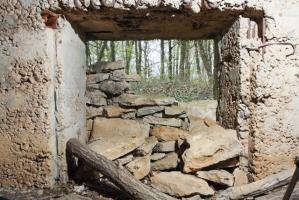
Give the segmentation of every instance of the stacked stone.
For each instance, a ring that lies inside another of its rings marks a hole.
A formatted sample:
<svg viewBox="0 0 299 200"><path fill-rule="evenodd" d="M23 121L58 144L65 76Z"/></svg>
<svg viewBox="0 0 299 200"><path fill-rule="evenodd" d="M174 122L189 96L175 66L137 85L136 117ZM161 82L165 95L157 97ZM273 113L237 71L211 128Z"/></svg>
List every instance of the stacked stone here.
<svg viewBox="0 0 299 200"><path fill-rule="evenodd" d="M121 62L95 64L89 70L94 74L89 74L87 80L87 109L88 129L91 133L88 145L92 150L125 167L138 179L170 195L177 197L188 197L192 196L200 198L215 195L215 190L248 183L245 172L238 168L239 162L239 156L242 152L242 146L237 138L236 131L222 128L213 120L188 116L184 109L180 107L175 99L167 97L160 98L130 94L128 87L128 81L138 81L137 76L126 76Z"/></svg>

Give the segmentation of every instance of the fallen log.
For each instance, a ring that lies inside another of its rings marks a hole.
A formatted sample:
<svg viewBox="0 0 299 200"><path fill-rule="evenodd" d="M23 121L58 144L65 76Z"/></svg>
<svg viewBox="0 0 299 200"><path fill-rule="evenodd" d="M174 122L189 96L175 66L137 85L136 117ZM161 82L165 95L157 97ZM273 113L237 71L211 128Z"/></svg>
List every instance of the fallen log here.
<svg viewBox="0 0 299 200"><path fill-rule="evenodd" d="M74 156L88 165L101 173L106 177L113 183L133 198L139 200L176 200L176 199L161 192L142 183L129 173L126 169L121 166L116 165L114 162L109 160L105 157L94 152L85 146L80 143L77 139L70 139L67 143L67 156ZM69 167L73 165L73 163L68 163ZM68 162L71 162L72 159L68 158Z"/></svg>
<svg viewBox="0 0 299 200"><path fill-rule="evenodd" d="M216 199L243 199L247 197L255 197L265 193L274 189L285 185L289 183L291 179L292 173L293 171L289 170L285 170L281 172L276 174L271 175L263 179L244 185L239 186L231 187L223 191L218 194Z"/></svg>

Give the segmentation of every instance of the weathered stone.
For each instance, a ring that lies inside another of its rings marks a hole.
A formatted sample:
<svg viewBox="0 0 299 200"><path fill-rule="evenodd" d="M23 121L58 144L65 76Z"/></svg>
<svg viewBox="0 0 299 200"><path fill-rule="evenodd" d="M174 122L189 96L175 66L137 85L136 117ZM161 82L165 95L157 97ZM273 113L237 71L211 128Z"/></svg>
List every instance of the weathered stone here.
<svg viewBox="0 0 299 200"><path fill-rule="evenodd" d="M154 113L152 116L156 117L161 118L163 117L163 113L162 112L160 113Z"/></svg>
<svg viewBox="0 0 299 200"><path fill-rule="evenodd" d="M100 88L99 84L88 84L87 86L86 84L86 89L89 90L99 90Z"/></svg>
<svg viewBox="0 0 299 200"><path fill-rule="evenodd" d="M153 152L171 152L175 151L175 149L176 141L169 141L165 142L160 142L155 146L153 150L155 151Z"/></svg>
<svg viewBox="0 0 299 200"><path fill-rule="evenodd" d="M131 107L151 106L163 106L177 104L177 102L174 98L170 97L152 98L152 97L137 95L128 94L124 94L120 96L119 101L120 105Z"/></svg>
<svg viewBox="0 0 299 200"><path fill-rule="evenodd" d="M86 103L91 105L98 106L103 106L107 105L106 97L108 96L104 95L106 94L98 90L93 90L91 91L87 90L86 93Z"/></svg>
<svg viewBox="0 0 299 200"><path fill-rule="evenodd" d="M90 74L86 76L86 82L87 86L89 85L98 83L108 79L109 78L109 74L107 73L98 73L96 74Z"/></svg>
<svg viewBox="0 0 299 200"><path fill-rule="evenodd" d="M184 164L184 172L188 172L197 171L201 169L232 158L236 157L240 155L242 151L242 146L238 140L235 131L231 130L226 130L219 126L214 126L207 129L201 130L195 129L191 130L191 136L187 137L186 142L190 147L183 153L182 157ZM196 132L193 131L196 130Z"/></svg>
<svg viewBox="0 0 299 200"><path fill-rule="evenodd" d="M197 177L213 182L219 184L229 186L233 186L234 182L234 176L228 172L224 170L213 170L209 171L199 171L196 173Z"/></svg>
<svg viewBox="0 0 299 200"><path fill-rule="evenodd" d="M126 74L122 68L121 70L117 70L113 71L111 75L110 74L110 79L114 81L124 81L125 79Z"/></svg>
<svg viewBox="0 0 299 200"><path fill-rule="evenodd" d="M86 118L89 119L101 116L103 115L103 108L101 107L87 106L86 109Z"/></svg>
<svg viewBox="0 0 299 200"><path fill-rule="evenodd" d="M134 156L131 154L128 155L120 158L118 158L115 162L119 165L124 165L130 162L134 159Z"/></svg>
<svg viewBox="0 0 299 200"><path fill-rule="evenodd" d="M222 161L214 165L209 166L208 168L211 169L217 169L230 168L234 168L239 166L240 165L239 158L240 157L234 157L236 158L227 159L229 160Z"/></svg>
<svg viewBox="0 0 299 200"><path fill-rule="evenodd" d="M200 195L196 195L191 197L182 198L182 200L202 200L202 199Z"/></svg>
<svg viewBox="0 0 299 200"><path fill-rule="evenodd" d="M178 160L178 155L174 152L170 153L168 153L165 157L155 162L151 163L151 169L155 171L160 171L174 169L177 167L179 159Z"/></svg>
<svg viewBox="0 0 299 200"><path fill-rule="evenodd" d="M155 113L160 112L164 110L164 108L159 106L153 106L149 107L144 107L137 110L137 117L142 117L148 115L154 114Z"/></svg>
<svg viewBox="0 0 299 200"><path fill-rule="evenodd" d="M92 68L94 72L98 73L105 72L110 72L115 70L124 69L124 66L123 61L119 60L119 61L112 62L108 62L100 61L92 65L91 68Z"/></svg>
<svg viewBox="0 0 299 200"><path fill-rule="evenodd" d="M152 186L156 188L163 192L173 196L181 197L199 194L201 195L208 196L213 195L214 193L213 189L209 186L207 182L202 179L196 177L192 175L184 174L180 172L176 171L172 171L174 172L162 172L154 174L155 175L151 177Z"/></svg>
<svg viewBox="0 0 299 200"><path fill-rule="evenodd" d="M134 109L125 109L119 106L115 105L110 105L112 106L107 106L103 108L103 112L106 117L110 118L119 117L123 114L133 112L136 110Z"/></svg>
<svg viewBox="0 0 299 200"><path fill-rule="evenodd" d="M150 171L150 158L149 156L146 156L142 157L138 157L126 165L127 169L136 177L134 178L141 179L148 175Z"/></svg>
<svg viewBox="0 0 299 200"><path fill-rule="evenodd" d="M128 74L130 75L126 75L124 80L127 82L140 82L141 81L141 77L137 74Z"/></svg>
<svg viewBox="0 0 299 200"><path fill-rule="evenodd" d="M150 157L151 161L156 161L161 159L165 157L167 155L164 153L153 153Z"/></svg>
<svg viewBox="0 0 299 200"><path fill-rule="evenodd" d="M187 103L183 102L180 102L179 105L181 107L184 109L189 117L194 116L192 117L202 118L206 118L206 117L211 119L216 120L216 116L217 102L216 100L198 100L196 101L192 101Z"/></svg>
<svg viewBox="0 0 299 200"><path fill-rule="evenodd" d="M135 119L136 117L136 113L134 112L129 112L131 113L126 113L121 115L121 118L124 119Z"/></svg>
<svg viewBox="0 0 299 200"><path fill-rule="evenodd" d="M145 122L151 124L156 125L160 125L176 127L181 127L182 125L182 121L180 119L172 118L160 118L152 116L145 116L143 119Z"/></svg>
<svg viewBox="0 0 299 200"><path fill-rule="evenodd" d="M164 114L167 116L173 117L177 117L186 113L183 108L176 106L170 107L166 106L165 109Z"/></svg>
<svg viewBox="0 0 299 200"><path fill-rule="evenodd" d="M88 119L86 122L86 129L87 131L91 131L93 126L93 120L92 119Z"/></svg>
<svg viewBox="0 0 299 200"><path fill-rule="evenodd" d="M246 172L238 168L237 168L233 171L234 181L235 179L234 184L234 186L239 186L243 185L248 184L248 178Z"/></svg>
<svg viewBox="0 0 299 200"><path fill-rule="evenodd" d="M115 119L96 118L94 121L92 134L91 135L91 143L88 144L89 147L96 152L106 157L111 160L113 160L127 154L143 144L145 140L149 135L149 124L144 124L140 122L131 120Z"/></svg>
<svg viewBox="0 0 299 200"><path fill-rule="evenodd" d="M152 136L147 138L146 137L145 143L136 149L134 153L136 154L134 155L140 156L144 156L150 154L158 142L156 137Z"/></svg>
<svg viewBox="0 0 299 200"><path fill-rule="evenodd" d="M150 134L154 136L156 136L159 141L172 141L181 139L185 139L188 134L187 132L180 129L166 126L161 126L159 127L155 127L152 129Z"/></svg>
<svg viewBox="0 0 299 200"><path fill-rule="evenodd" d="M102 91L109 95L118 95L122 94L125 90L127 90L129 86L128 85L126 82L117 82L109 80L107 80L102 82L101 82L99 87L101 91Z"/></svg>

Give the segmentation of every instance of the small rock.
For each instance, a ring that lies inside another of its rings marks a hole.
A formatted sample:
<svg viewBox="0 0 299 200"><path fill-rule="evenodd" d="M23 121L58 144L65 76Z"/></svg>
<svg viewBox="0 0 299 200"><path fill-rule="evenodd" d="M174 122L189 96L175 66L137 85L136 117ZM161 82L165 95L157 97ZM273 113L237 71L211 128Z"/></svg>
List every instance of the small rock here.
<svg viewBox="0 0 299 200"><path fill-rule="evenodd" d="M86 109L86 118L89 119L101 116L103 116L103 108L101 107L87 106Z"/></svg>
<svg viewBox="0 0 299 200"><path fill-rule="evenodd" d="M86 103L90 105L99 106L103 106L107 105L107 102L105 93L102 92L98 90L87 90L86 93Z"/></svg>
<svg viewBox="0 0 299 200"><path fill-rule="evenodd" d="M92 119L88 119L87 121L86 119L86 129L87 131L91 131L93 126L93 120Z"/></svg>
<svg viewBox="0 0 299 200"><path fill-rule="evenodd" d="M160 171L174 169L177 167L178 163L178 155L174 152L170 152L172 153L169 153L163 158L155 162L151 163L151 169L155 171Z"/></svg>
<svg viewBox="0 0 299 200"><path fill-rule="evenodd" d="M236 168L233 172L234 180L235 178L234 186L239 186L243 185L248 184L248 178L246 172L238 168Z"/></svg>
<svg viewBox="0 0 299 200"><path fill-rule="evenodd" d="M139 147L135 150L135 155L138 156L144 156L150 154L158 142L156 137L152 136L147 138L146 137L145 143Z"/></svg>
<svg viewBox="0 0 299 200"><path fill-rule="evenodd" d="M83 185L77 185L79 186L74 186L74 191L78 193L82 193L85 189L85 186Z"/></svg>
<svg viewBox="0 0 299 200"><path fill-rule="evenodd" d="M150 171L150 158L149 156L146 156L142 157L138 157L126 165L127 169L134 175L134 177L140 180L141 179L148 175Z"/></svg>
<svg viewBox="0 0 299 200"><path fill-rule="evenodd" d="M166 116L173 117L177 117L181 115L186 114L186 112L181 108L177 106L172 106L174 107L165 107L165 109L164 113Z"/></svg>
<svg viewBox="0 0 299 200"><path fill-rule="evenodd" d="M162 118L163 117L163 113L156 113L152 115L155 117Z"/></svg>
<svg viewBox="0 0 299 200"><path fill-rule="evenodd" d="M134 156L131 154L128 155L123 157L122 157L116 160L116 163L120 165L124 165L130 162L134 159Z"/></svg>
<svg viewBox="0 0 299 200"><path fill-rule="evenodd" d="M125 79L126 74L122 68L121 70L117 70L113 71L111 75L110 74L110 79L114 81L124 81Z"/></svg>
<svg viewBox="0 0 299 200"><path fill-rule="evenodd" d="M154 136L156 136L159 141L172 141L181 139L185 139L188 134L187 132L180 129L166 126L162 126L158 127L154 127L151 132L150 134Z"/></svg>
<svg viewBox="0 0 299 200"><path fill-rule="evenodd" d="M181 127L182 125L182 121L180 119L172 118L159 118L152 116L145 116L143 119L145 122L151 124L156 125L160 125L176 127Z"/></svg>
<svg viewBox="0 0 299 200"><path fill-rule="evenodd" d="M101 82L99 87L101 91L102 91L109 95L119 95L123 93L124 91L128 89L128 84L125 82L117 82L109 80L108 80Z"/></svg>
<svg viewBox="0 0 299 200"><path fill-rule="evenodd" d="M98 73L96 74L90 74L86 76L86 82L87 86L89 85L98 83L108 79L109 78L109 74L107 73Z"/></svg>
<svg viewBox="0 0 299 200"><path fill-rule="evenodd" d="M164 108L159 106L153 106L149 107L144 107L137 110L137 117L142 117L148 115L154 114L155 113L160 112L164 110Z"/></svg>
<svg viewBox="0 0 299 200"><path fill-rule="evenodd" d="M111 106L104 107L103 110L106 117L110 118L119 117L123 114L133 112L136 110L134 109L125 109L115 105L111 105Z"/></svg>
<svg viewBox="0 0 299 200"><path fill-rule="evenodd" d="M158 153L162 152L164 153L176 151L175 150L176 141L168 141L166 142L160 142L155 146L153 150L155 151L153 152L160 152Z"/></svg>
<svg viewBox="0 0 299 200"><path fill-rule="evenodd" d="M195 195L195 196L184 198L181 199L183 200L202 200L201 196L199 195Z"/></svg>
<svg viewBox="0 0 299 200"><path fill-rule="evenodd" d="M173 196L182 197L194 195L198 194L206 196L210 196L214 194L214 190L210 187L209 186L207 182L202 179L196 177L196 176L185 174L182 173L177 171L172 171L174 172L165 172L155 173L151 178L152 185L157 189L163 192Z"/></svg>
<svg viewBox="0 0 299 200"><path fill-rule="evenodd" d="M99 90L100 89L99 84L88 84L87 86L86 84L86 89L89 90Z"/></svg>
<svg viewBox="0 0 299 200"><path fill-rule="evenodd" d="M133 107L150 106L161 106L177 104L177 102L174 98L170 97L168 97L154 98L140 95L124 94L120 96L119 101L120 105L129 107Z"/></svg>
<svg viewBox="0 0 299 200"><path fill-rule="evenodd" d="M108 62L100 61L90 66L91 69L92 67L92 71L97 73L106 72L110 72L115 70L124 69L124 65L123 61L119 60L119 61L112 62Z"/></svg>
<svg viewBox="0 0 299 200"><path fill-rule="evenodd" d="M124 119L135 119L136 117L136 113L134 112L129 112L131 113L126 113L121 115L121 118Z"/></svg>
<svg viewBox="0 0 299 200"><path fill-rule="evenodd" d="M165 157L167 155L164 153L155 153L150 156L151 161L156 161L161 159Z"/></svg>
<svg viewBox="0 0 299 200"><path fill-rule="evenodd" d="M229 186L233 186L234 182L234 176L228 172L224 170L213 170L209 171L199 171L196 173L197 177L213 182L219 184Z"/></svg>

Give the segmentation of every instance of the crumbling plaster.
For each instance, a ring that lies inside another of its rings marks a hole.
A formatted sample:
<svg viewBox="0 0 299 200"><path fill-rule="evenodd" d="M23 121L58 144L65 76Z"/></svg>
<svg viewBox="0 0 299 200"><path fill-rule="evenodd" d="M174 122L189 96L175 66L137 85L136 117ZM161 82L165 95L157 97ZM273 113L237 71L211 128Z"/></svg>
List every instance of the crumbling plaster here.
<svg viewBox="0 0 299 200"><path fill-rule="evenodd" d="M44 187L51 186L65 167L59 160L64 160L63 152L61 156L53 146L57 146L57 135L66 139L61 143L60 153L64 151L64 142L68 137L78 137L77 133L84 129L84 122L73 122L82 118L80 113L84 106L82 102L82 92L76 93L75 86L70 87L70 93L66 92L68 87L62 84L66 82L73 84L70 74L76 74L83 70L82 64L85 60L80 60L76 66L79 71L66 70L65 79L60 77L63 73L57 75L57 66L55 40L56 31L46 29L42 22L41 15L42 10L48 9L65 15L74 27L88 33L88 27L100 25L87 23L89 15L94 15L100 18L123 13L119 16L129 16L128 23L122 27L110 18L105 19L104 27L110 31L102 34L94 34L89 38L116 39L134 39L167 38L167 34L174 33L168 38L194 38L194 35L183 34L182 29L186 25L185 32L192 32L200 20L203 30L197 29L198 36L204 38L222 36L228 31L227 25L231 25L241 16L252 19L246 21L253 24L256 19L264 15L265 25L264 30L261 25L258 30L263 32L259 37L247 37L250 27L243 22L239 24L241 35L247 35L240 40L239 64L238 68L239 76L236 82L240 87L235 87L238 103L233 103L234 109L233 113L237 118L237 122L228 120L226 126L235 126L241 137L248 141L249 170L255 180L286 168L291 168L293 157L299 153L298 137L299 129L298 125L299 81L298 54L299 32L297 24L299 17L298 8L299 0L282 1L260 0L249 1L241 0L231 0L155 1L145 0L137 1L117 0L113 8L98 7L98 1L60 0L43 1L5 0L0 3L0 131L0 186L31 186ZM182 22L183 26L176 31L166 26L163 19L170 20L174 12L178 16L173 25ZM63 113L64 120L60 120L55 109L55 103L54 94L56 90L62 99L60 104L65 110L56 106L56 110ZM72 110L77 107L68 107L64 101L76 94L80 96L78 101L71 101L78 105L78 110ZM79 47L80 55L84 51L81 41L76 39L78 46L70 42L74 48ZM136 23L142 27L137 35L132 30L132 24ZM65 122L68 128L60 133L56 127L63 127ZM149 20L157 20L146 25L147 15L154 16ZM142 17L141 23L137 23L140 18L129 18L135 14ZM211 18L212 14L219 16L211 20L204 20ZM78 116L67 119L74 112ZM59 80L63 81L61 86L57 87ZM78 88L80 83L84 84L79 77ZM151 30L160 30L153 34ZM70 61L66 61L64 65L69 65ZM223 23L223 19L229 19ZM192 19L194 23L188 23Z"/></svg>

